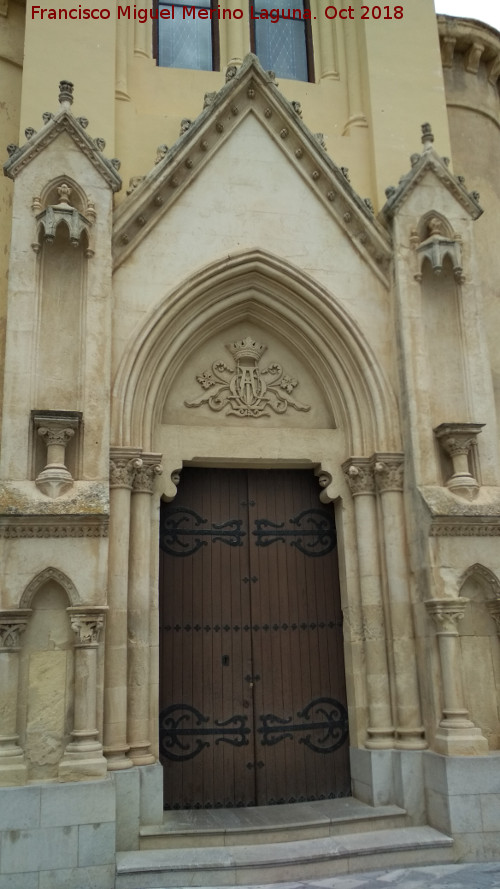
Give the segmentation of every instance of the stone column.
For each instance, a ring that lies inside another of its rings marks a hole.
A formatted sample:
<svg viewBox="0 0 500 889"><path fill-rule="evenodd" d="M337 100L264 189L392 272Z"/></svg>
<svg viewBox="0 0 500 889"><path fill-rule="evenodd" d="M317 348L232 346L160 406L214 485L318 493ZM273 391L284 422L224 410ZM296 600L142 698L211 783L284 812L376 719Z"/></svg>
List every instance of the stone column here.
<svg viewBox="0 0 500 889"><path fill-rule="evenodd" d="M345 48L345 58L347 69L347 83L349 116L343 131L344 136L352 127L367 127L368 125L363 107L361 56L359 49L359 38L357 22L345 21L342 26Z"/></svg>
<svg viewBox="0 0 500 889"><path fill-rule="evenodd" d="M223 28L226 38L226 48L225 53L228 58L223 58L221 52L221 68L223 71L226 66L240 66L244 58L250 49L249 36L249 27L246 19L246 15L239 19L233 19L221 26L221 32ZM233 14L242 8L242 4L237 0L227 0L226 8L231 10Z"/></svg>
<svg viewBox="0 0 500 889"><path fill-rule="evenodd" d="M324 14L325 6L317 0L311 0L311 10L313 17L318 20L319 26L317 30L319 46L315 54L315 69L321 80L326 79L338 79L338 67L336 62L334 22L327 19Z"/></svg>
<svg viewBox="0 0 500 889"><path fill-rule="evenodd" d="M397 711L396 747L402 749L425 749L427 745L422 724L413 621L408 576L407 549L403 495L403 475L404 467L402 454L377 454L374 458L375 480L381 503L389 605L391 624L394 661Z"/></svg>
<svg viewBox="0 0 500 889"><path fill-rule="evenodd" d="M389 674L387 658L387 645L378 548L378 538L374 475L371 460L364 458L352 458L342 466L354 500L354 507L361 597L363 617L364 643L366 663L369 721L365 746L371 749L390 748L394 746L394 728L392 721Z"/></svg>
<svg viewBox="0 0 500 889"><path fill-rule="evenodd" d="M467 598L427 599L424 604L436 623L442 680L443 702L442 716L435 741L435 747L438 753L453 755L461 755L484 754L488 752L488 743L479 729L469 719L469 714L465 706L462 678L459 636L457 626L458 622L463 619L465 609L469 601Z"/></svg>
<svg viewBox="0 0 500 889"><path fill-rule="evenodd" d="M136 4L137 8L146 13L147 17L145 22L141 22L138 18L134 21L134 54L148 58L151 58L152 35L152 21L149 15L150 4L144 0L140 0Z"/></svg>
<svg viewBox="0 0 500 889"><path fill-rule="evenodd" d="M151 497L153 493L155 477L163 472L160 464L161 454L142 454L143 467L135 473L132 490L130 533L128 613L128 742L130 746L129 757L136 766L155 763L155 757L151 750L149 708L150 634L150 608L151 522Z"/></svg>
<svg viewBox="0 0 500 889"><path fill-rule="evenodd" d="M131 490L135 474L142 466L139 448L112 448L110 452L110 510L108 576L108 594L109 616L106 635L105 656L104 729L104 752L108 760L108 770L131 768L132 762L126 755L129 748L127 742L127 611L130 511Z"/></svg>
<svg viewBox="0 0 500 889"><path fill-rule="evenodd" d="M97 720L97 651L100 633L104 625L104 614L108 610L106 606L74 606L67 608L72 628L76 635L74 666L74 727L71 733L72 739L67 746L63 757L59 765L58 773L60 781L81 780L104 777L107 770L107 762L103 754L102 745L98 739Z"/></svg>
<svg viewBox="0 0 500 889"><path fill-rule="evenodd" d="M129 101L130 97L128 87L128 45L129 21L125 18L120 18L117 23L116 28L116 41L115 98L123 100Z"/></svg>
<svg viewBox="0 0 500 889"><path fill-rule="evenodd" d="M22 748L18 745L17 720L20 638L26 627L28 619L31 614L31 609L0 611L0 786L11 786L25 784L27 779L27 769Z"/></svg>

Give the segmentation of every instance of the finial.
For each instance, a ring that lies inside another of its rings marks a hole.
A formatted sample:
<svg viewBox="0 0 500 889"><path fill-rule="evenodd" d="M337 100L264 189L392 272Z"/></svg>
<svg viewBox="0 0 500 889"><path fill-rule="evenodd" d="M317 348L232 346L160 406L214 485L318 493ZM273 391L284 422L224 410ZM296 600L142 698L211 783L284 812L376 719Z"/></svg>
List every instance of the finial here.
<svg viewBox="0 0 500 889"><path fill-rule="evenodd" d="M422 134L421 141L424 146L424 150L428 150L431 148L434 141L434 136L432 132L431 126L428 122L421 125Z"/></svg>
<svg viewBox="0 0 500 889"><path fill-rule="evenodd" d="M68 184L63 182L57 189L57 193L59 198L59 202L58 206L71 206L71 202L70 198L72 191Z"/></svg>
<svg viewBox="0 0 500 889"><path fill-rule="evenodd" d="M64 80L59 82L59 101L63 109L68 110L69 106L73 105L73 94L74 84L68 81Z"/></svg>

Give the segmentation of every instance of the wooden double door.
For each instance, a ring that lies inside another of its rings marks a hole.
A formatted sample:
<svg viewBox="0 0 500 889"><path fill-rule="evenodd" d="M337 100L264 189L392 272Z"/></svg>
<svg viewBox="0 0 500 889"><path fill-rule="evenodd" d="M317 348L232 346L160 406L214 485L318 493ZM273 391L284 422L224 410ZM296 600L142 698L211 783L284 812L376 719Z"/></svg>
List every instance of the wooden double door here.
<svg viewBox="0 0 500 889"><path fill-rule="evenodd" d="M339 591L337 551L333 507L320 504L318 483L312 472L292 470L232 470L184 468L175 502L162 504L160 532L160 754L164 769L165 808L200 808L260 805L349 796L350 785L342 620Z"/></svg>

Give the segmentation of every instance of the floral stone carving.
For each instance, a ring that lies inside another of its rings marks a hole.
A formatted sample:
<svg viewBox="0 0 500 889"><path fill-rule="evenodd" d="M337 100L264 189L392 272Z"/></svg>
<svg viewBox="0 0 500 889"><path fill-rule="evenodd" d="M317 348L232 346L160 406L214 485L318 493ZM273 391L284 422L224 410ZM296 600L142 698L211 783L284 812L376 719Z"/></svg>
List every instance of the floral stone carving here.
<svg viewBox="0 0 500 889"><path fill-rule="evenodd" d="M257 367L267 346L256 342L252 337L248 336L241 340L225 346L234 357L235 365L231 366L222 360L214 361L211 369L198 374L196 380L206 392L194 400L183 402L188 407L198 407L206 403L213 411L220 411L227 407L226 415L232 415L242 417L256 417L271 416L269 409L278 414L284 414L289 406L299 411L309 411L311 406L300 403L291 396L299 381L284 372L280 364L274 363L263 369Z"/></svg>

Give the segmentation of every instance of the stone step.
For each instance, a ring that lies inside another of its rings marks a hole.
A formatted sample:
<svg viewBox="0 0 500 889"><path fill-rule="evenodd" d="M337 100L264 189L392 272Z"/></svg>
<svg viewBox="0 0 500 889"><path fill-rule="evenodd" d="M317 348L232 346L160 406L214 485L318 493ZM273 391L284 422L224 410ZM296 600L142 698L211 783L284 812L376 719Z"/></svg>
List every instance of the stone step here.
<svg viewBox="0 0 500 889"><path fill-rule="evenodd" d="M372 869L443 863L453 861L452 839L429 827L408 827L348 834L338 838L332 836L286 843L279 843L154 850L117 853L116 889L171 889L178 887L234 886L261 883L272 883L326 877Z"/></svg>
<svg viewBox="0 0 500 889"><path fill-rule="evenodd" d="M144 825L140 831L140 850L170 848L219 846L287 842L333 836L364 831L404 827L408 821L405 810L393 805L372 807L352 798L338 799L276 806L218 810L187 810L165 812L162 825Z"/></svg>

